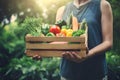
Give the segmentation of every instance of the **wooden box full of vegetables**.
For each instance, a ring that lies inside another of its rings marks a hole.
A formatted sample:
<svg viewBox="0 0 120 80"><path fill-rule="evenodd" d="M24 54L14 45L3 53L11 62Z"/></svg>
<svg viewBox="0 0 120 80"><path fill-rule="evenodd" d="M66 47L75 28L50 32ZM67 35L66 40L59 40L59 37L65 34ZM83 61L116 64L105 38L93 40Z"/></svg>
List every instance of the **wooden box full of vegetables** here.
<svg viewBox="0 0 120 80"><path fill-rule="evenodd" d="M77 25L79 26L75 27L76 26L75 21L72 21L72 25L68 25L64 24L66 22L62 21L59 21L57 24L53 25L43 24L41 28L39 29L41 29L39 36L38 35L36 36L29 34L27 34L25 38L26 40L26 52L27 56L31 56L38 55L44 57L61 57L63 52L66 51L77 51L78 54L82 57L84 57L86 54L87 38L87 27L86 27L87 25L84 19L80 24L78 22ZM61 25L62 24L64 25Z"/></svg>

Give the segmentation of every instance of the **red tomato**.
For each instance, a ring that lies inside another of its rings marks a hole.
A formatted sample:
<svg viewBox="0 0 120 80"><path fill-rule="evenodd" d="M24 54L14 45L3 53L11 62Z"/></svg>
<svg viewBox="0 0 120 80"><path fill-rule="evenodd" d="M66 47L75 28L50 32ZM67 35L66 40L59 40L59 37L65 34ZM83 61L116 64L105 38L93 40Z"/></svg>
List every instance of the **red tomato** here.
<svg viewBox="0 0 120 80"><path fill-rule="evenodd" d="M61 32L60 27L56 25L52 25L50 28L50 32L54 33L55 34L60 33Z"/></svg>

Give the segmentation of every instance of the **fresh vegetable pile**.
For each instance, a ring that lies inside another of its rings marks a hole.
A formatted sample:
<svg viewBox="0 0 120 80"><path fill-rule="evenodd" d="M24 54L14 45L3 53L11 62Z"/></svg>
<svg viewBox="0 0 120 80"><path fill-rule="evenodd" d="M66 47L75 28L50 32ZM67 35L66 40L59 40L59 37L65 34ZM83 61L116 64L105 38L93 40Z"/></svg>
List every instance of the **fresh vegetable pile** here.
<svg viewBox="0 0 120 80"><path fill-rule="evenodd" d="M76 17L71 14L67 19L66 21L62 20L57 21L56 23L52 25L43 23L43 25L42 23L39 27L33 28L32 29L32 35L30 32L30 35L35 36L42 36L53 37L57 36L55 37L74 37L79 36L85 33L85 31L87 27L87 23L85 19L82 19L84 20L80 23L78 23L78 21Z"/></svg>
<svg viewBox="0 0 120 80"><path fill-rule="evenodd" d="M65 51L69 50L78 51L79 55L82 57L86 56L86 46L87 36L85 35L81 36L83 33L84 35L87 30L87 24L85 19L80 23L79 24L77 18L72 15L70 15L67 20L67 21L62 20L58 21L54 24L51 24L53 25L43 23L39 24L39 27L33 28L32 29L30 36L26 36L26 54L29 56L34 56L35 54L39 55L43 57L58 57L62 56L61 52L62 53ZM29 25L32 27L35 27L31 25ZM32 37L34 36L39 36L37 37ZM63 43L64 45L64 46L62 45ZM34 29L36 30L33 30ZM37 32L34 32L35 31Z"/></svg>

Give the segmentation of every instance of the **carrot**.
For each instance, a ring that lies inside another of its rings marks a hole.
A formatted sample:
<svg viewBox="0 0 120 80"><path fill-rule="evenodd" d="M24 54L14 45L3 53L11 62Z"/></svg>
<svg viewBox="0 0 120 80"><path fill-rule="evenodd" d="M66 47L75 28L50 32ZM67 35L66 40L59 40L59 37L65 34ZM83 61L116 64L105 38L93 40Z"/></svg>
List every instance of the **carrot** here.
<svg viewBox="0 0 120 80"><path fill-rule="evenodd" d="M72 27L74 31L78 30L79 23L78 22L77 18L76 17L72 15Z"/></svg>

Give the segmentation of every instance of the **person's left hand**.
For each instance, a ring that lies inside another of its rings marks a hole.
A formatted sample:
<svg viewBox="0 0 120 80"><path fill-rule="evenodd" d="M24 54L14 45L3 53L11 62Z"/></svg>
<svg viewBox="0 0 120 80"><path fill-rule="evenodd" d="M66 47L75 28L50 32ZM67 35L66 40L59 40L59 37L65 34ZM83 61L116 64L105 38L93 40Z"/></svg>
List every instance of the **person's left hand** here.
<svg viewBox="0 0 120 80"><path fill-rule="evenodd" d="M64 51L66 52L62 53L62 56L67 59L73 61L77 63L79 63L85 60L87 58L79 56L77 52L73 51Z"/></svg>

